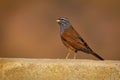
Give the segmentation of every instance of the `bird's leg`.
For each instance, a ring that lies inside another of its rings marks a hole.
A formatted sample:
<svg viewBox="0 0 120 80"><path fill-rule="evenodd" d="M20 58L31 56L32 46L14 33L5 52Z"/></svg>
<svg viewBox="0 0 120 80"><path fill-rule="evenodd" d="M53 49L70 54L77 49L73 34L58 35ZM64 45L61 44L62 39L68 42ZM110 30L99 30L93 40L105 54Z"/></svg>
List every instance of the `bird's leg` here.
<svg viewBox="0 0 120 80"><path fill-rule="evenodd" d="M70 55L71 51L70 48L67 54L66 59L68 59Z"/></svg>
<svg viewBox="0 0 120 80"><path fill-rule="evenodd" d="M72 58L77 59L77 53L74 53L74 57Z"/></svg>
<svg viewBox="0 0 120 80"><path fill-rule="evenodd" d="M66 58L67 60L69 58L70 52L68 52Z"/></svg>

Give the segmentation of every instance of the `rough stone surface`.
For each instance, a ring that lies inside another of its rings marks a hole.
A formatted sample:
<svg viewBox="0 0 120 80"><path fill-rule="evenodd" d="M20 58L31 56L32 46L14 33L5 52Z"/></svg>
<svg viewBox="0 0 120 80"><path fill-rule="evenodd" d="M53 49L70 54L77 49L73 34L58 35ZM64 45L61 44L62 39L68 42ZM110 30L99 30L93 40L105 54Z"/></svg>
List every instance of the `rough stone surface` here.
<svg viewBox="0 0 120 80"><path fill-rule="evenodd" d="M33 59L9 58L0 58L0 80L120 80L120 61L107 60L103 61L93 60L82 60L76 59L78 60L70 59L67 60L63 59Z"/></svg>

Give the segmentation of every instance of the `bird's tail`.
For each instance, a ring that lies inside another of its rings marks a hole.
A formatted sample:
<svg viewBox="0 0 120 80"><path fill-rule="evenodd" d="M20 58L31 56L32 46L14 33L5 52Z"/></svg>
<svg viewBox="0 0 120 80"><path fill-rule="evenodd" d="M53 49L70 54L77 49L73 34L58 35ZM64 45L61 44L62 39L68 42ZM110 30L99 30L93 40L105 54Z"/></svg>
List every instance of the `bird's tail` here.
<svg viewBox="0 0 120 80"><path fill-rule="evenodd" d="M92 52L90 53L99 59L102 60L105 60L103 58L96 53L95 52Z"/></svg>

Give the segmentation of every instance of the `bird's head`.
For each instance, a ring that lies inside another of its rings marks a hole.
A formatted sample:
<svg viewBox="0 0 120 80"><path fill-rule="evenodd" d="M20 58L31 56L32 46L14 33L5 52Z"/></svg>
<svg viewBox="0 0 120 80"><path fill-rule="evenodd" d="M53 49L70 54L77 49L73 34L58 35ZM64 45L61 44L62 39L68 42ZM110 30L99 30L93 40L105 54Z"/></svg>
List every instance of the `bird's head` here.
<svg viewBox="0 0 120 80"><path fill-rule="evenodd" d="M62 17L61 17L56 20L60 26L61 27L65 29L69 28L70 26L71 28L71 25L68 18Z"/></svg>

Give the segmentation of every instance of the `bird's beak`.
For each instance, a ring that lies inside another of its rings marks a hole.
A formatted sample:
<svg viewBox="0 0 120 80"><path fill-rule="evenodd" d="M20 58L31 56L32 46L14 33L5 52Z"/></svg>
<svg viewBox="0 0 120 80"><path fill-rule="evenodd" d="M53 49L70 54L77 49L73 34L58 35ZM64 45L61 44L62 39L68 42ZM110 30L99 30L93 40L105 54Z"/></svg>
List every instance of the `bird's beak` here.
<svg viewBox="0 0 120 80"><path fill-rule="evenodd" d="M61 21L59 19L55 21L59 23Z"/></svg>

